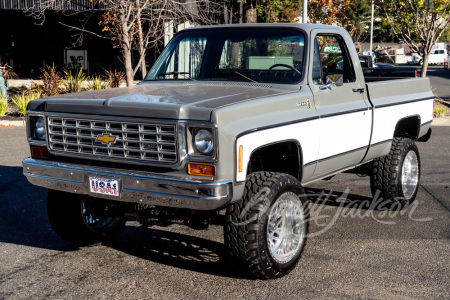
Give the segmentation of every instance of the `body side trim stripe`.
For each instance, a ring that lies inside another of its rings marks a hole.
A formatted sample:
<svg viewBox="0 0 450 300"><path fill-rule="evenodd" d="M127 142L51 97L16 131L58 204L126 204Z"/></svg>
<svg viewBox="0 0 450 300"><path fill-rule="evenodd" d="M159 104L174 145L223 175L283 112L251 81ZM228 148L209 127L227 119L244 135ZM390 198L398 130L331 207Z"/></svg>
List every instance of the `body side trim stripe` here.
<svg viewBox="0 0 450 300"><path fill-rule="evenodd" d="M372 144L369 146L372 147L376 146L386 143L391 143L392 141L392 139L387 139L389 140L386 140Z"/></svg>
<svg viewBox="0 0 450 300"><path fill-rule="evenodd" d="M237 139L247 134L255 132L274 128L279 127L295 124L309 121L316 120L321 118L325 118L342 115L359 112L366 111L368 111L372 109L372 107L367 107L365 108L352 110L344 111L336 113L323 115L320 115L313 117L286 122L270 125L259 127L253 129L247 130L237 135L236 139Z"/></svg>
<svg viewBox="0 0 450 300"><path fill-rule="evenodd" d="M259 127L253 129L247 130L241 133L236 136L236 140L243 136L247 134L256 132L275 128L285 126L291 125L304 122L315 120L319 119L319 116L314 116L316 117L311 117L303 119L286 122L270 125Z"/></svg>
<svg viewBox="0 0 450 300"><path fill-rule="evenodd" d="M369 146L364 146L366 147L362 147L348 151L331 156L314 161L308 163L303 166L306 167L307 167L314 164L318 163L341 156L353 153L354 152L360 151L365 149Z"/></svg>
<svg viewBox="0 0 450 300"><path fill-rule="evenodd" d="M324 158L314 161L308 163L303 166L306 167L307 167L316 163L322 162L326 160L332 159L341 156L349 154L366 149L369 145L366 147L362 147L348 151L341 153L328 157ZM388 139L390 140L387 140L375 143L376 144L371 144L370 147L372 147L380 145L386 143L391 143L392 141L392 139Z"/></svg>
<svg viewBox="0 0 450 300"><path fill-rule="evenodd" d="M317 163L317 161L314 161L310 162L304 165L303 167L305 168L313 165Z"/></svg>
<svg viewBox="0 0 450 300"><path fill-rule="evenodd" d="M411 103L423 101L432 100L435 98L431 98L427 97L429 98L423 98L419 99L411 100L400 102L396 102L387 104L379 105L375 105L374 108L381 108L393 106L406 104Z"/></svg>
<svg viewBox="0 0 450 300"><path fill-rule="evenodd" d="M342 156L366 149L369 145L366 146L358 148L348 151L331 156L325 158L319 159L317 162L319 163L328 160L336 158L340 156Z"/></svg>
<svg viewBox="0 0 450 300"><path fill-rule="evenodd" d="M368 111L372 109L371 107L367 107L365 108L357 109L345 111L334 113L322 115L320 115L320 118L325 118L337 116L347 114L359 112Z"/></svg>

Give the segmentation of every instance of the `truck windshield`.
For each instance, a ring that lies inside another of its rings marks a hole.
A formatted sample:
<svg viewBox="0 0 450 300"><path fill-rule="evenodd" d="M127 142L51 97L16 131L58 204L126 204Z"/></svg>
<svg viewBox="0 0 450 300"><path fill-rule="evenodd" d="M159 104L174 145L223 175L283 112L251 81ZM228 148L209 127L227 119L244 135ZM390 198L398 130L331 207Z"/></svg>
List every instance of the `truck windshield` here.
<svg viewBox="0 0 450 300"><path fill-rule="evenodd" d="M303 71L304 43L304 36L302 32L296 30L276 29L238 29L206 30L202 31L196 30L179 33L163 52L146 78L149 81L167 81L184 80L207 81L232 81L294 84L301 80Z"/></svg>

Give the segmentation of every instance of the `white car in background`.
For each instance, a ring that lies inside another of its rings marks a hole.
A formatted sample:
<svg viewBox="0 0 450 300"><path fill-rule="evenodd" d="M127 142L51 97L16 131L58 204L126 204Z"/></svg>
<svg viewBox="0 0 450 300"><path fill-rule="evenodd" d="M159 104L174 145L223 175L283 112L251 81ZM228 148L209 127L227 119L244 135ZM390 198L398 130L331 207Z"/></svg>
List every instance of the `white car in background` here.
<svg viewBox="0 0 450 300"><path fill-rule="evenodd" d="M448 59L448 54L446 49L434 49L429 56L428 64L438 64L447 63ZM412 55L412 60L414 64L419 65L423 65L423 57L416 53Z"/></svg>

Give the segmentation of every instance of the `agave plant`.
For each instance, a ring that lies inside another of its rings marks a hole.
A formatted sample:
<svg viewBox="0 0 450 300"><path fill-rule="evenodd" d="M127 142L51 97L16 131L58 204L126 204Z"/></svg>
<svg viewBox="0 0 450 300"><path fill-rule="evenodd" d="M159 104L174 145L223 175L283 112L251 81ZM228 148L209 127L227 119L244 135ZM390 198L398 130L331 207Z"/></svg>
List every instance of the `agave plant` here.
<svg viewBox="0 0 450 300"><path fill-rule="evenodd" d="M41 93L39 92L32 93L26 92L24 92L18 95L17 95L12 98L12 102L16 105L20 114L20 115L24 116L25 114L28 103L32 100L37 99L41 97Z"/></svg>
<svg viewBox="0 0 450 300"><path fill-rule="evenodd" d="M110 69L108 70L104 69L105 73L105 77L104 75L106 81L109 82L109 86L112 88L116 88L120 86L120 83L124 81L126 77L125 72L123 71L119 71L115 69L114 70Z"/></svg>
<svg viewBox="0 0 450 300"><path fill-rule="evenodd" d="M18 78L18 75L13 71L11 66L7 63L2 63L0 59L0 67L6 68L3 74L3 76L5 79L9 79Z"/></svg>
<svg viewBox="0 0 450 300"><path fill-rule="evenodd" d="M51 66L46 66L45 68L41 69L42 74L39 78L42 80L42 85L41 89L43 95L50 96L59 94L61 92L60 85L62 84L62 80L60 74L56 69L55 65L54 64Z"/></svg>
<svg viewBox="0 0 450 300"><path fill-rule="evenodd" d="M0 116L6 115L5 114L6 112L10 104L9 105L8 98L6 97L1 97L0 95Z"/></svg>
<svg viewBox="0 0 450 300"><path fill-rule="evenodd" d="M64 75L65 73L64 80L64 85L68 93L72 93L81 91L84 84L87 78L83 70L79 69L75 74L72 74L72 71L64 70Z"/></svg>
<svg viewBox="0 0 450 300"><path fill-rule="evenodd" d="M108 81L104 81L102 77L100 76L92 76L88 84L88 90L93 90L106 89L110 87Z"/></svg>

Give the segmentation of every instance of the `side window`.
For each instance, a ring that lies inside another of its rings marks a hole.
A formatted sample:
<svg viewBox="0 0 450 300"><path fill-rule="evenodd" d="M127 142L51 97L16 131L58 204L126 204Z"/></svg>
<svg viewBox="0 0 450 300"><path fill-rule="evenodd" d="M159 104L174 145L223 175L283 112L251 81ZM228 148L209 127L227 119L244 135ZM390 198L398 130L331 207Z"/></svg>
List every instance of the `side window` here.
<svg viewBox="0 0 450 300"><path fill-rule="evenodd" d="M332 75L337 74L342 75L344 82L355 82L356 80L354 69L352 65L348 51L343 40L340 36L334 35L318 35L315 42L317 43L319 50L321 60L322 64L322 80L328 75ZM314 60L316 56L314 53Z"/></svg>

